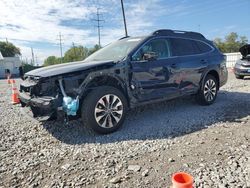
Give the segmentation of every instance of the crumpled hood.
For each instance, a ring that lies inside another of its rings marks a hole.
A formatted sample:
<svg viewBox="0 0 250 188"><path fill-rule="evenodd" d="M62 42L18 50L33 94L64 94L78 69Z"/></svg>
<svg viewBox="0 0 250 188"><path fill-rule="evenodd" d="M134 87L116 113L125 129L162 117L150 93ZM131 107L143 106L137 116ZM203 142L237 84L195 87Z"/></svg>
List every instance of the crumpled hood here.
<svg viewBox="0 0 250 188"><path fill-rule="evenodd" d="M245 57L250 54L250 44L249 44L242 46L239 50L239 52L243 55L241 56Z"/></svg>
<svg viewBox="0 0 250 188"><path fill-rule="evenodd" d="M49 66L40 68L28 72L24 75L28 75L42 77L47 77L74 72L85 70L89 68L95 67L101 65L109 64L111 65L115 63L112 61L93 61L89 62L79 61L77 62L65 63L54 65Z"/></svg>

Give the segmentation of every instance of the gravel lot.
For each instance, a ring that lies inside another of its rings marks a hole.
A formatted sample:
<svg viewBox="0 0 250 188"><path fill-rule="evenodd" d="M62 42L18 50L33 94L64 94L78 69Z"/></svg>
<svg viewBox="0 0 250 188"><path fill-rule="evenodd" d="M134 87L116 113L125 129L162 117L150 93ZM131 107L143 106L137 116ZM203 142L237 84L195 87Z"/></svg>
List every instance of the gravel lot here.
<svg viewBox="0 0 250 188"><path fill-rule="evenodd" d="M142 107L130 111L124 125L119 131L109 135L96 135L90 132L78 121L72 121L66 124L62 121L54 121L43 123L38 122L25 115L19 105L14 106L10 104L10 87L6 84L6 80L0 80L0 187L133 187L170 187L172 173L179 171L186 171L194 176L196 187L240 187L245 188L250 187L250 78L243 80L236 80L231 73L228 82L219 93L216 103L210 106L199 106L192 97L184 98Z"/></svg>

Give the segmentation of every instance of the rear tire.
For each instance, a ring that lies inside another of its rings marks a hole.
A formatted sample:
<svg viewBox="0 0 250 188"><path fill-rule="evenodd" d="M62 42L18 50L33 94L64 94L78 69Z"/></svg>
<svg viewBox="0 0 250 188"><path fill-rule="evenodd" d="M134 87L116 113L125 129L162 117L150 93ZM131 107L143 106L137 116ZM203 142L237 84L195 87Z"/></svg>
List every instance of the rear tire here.
<svg viewBox="0 0 250 188"><path fill-rule="evenodd" d="M216 99L218 90L219 88L219 84L217 79L212 75L208 74L204 80L204 82L201 87L196 96L196 98L197 102L201 105L209 105L213 104Z"/></svg>
<svg viewBox="0 0 250 188"><path fill-rule="evenodd" d="M236 79L244 79L244 76L239 75L235 75Z"/></svg>
<svg viewBox="0 0 250 188"><path fill-rule="evenodd" d="M82 105L81 114L83 124L87 126L94 131L98 133L105 134L111 133L115 131L121 127L124 121L127 109L127 101L125 97L121 91L113 87L107 86L102 86L95 89L88 94L84 100Z"/></svg>

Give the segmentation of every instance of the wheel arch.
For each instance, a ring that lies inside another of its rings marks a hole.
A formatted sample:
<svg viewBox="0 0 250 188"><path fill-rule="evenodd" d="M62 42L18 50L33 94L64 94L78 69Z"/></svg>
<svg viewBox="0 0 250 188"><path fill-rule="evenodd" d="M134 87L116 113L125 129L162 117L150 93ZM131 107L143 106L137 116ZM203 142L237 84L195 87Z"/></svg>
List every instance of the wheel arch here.
<svg viewBox="0 0 250 188"><path fill-rule="evenodd" d="M210 69L207 71L206 72L203 76L202 78L201 87L203 87L205 78L208 76L206 75L211 75L215 77L218 83L218 90L220 86L220 79L218 71L214 69Z"/></svg>
<svg viewBox="0 0 250 188"><path fill-rule="evenodd" d="M85 83L83 88L81 91L81 99L84 99L88 94L89 93L94 89L100 86L109 86L114 87L121 91L124 95L128 103L128 96L127 91L126 84L122 79L115 75L110 75L106 74L108 75L98 75L92 78L91 76L89 80L88 78L88 82Z"/></svg>

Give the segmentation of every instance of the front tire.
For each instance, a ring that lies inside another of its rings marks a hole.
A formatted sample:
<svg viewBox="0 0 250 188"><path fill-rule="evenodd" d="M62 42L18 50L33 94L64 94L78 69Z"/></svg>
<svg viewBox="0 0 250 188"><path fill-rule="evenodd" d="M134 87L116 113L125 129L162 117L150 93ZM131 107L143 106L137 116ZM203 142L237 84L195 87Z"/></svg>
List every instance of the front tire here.
<svg viewBox="0 0 250 188"><path fill-rule="evenodd" d="M207 75L199 91L196 96L196 98L197 102L201 105L209 105L213 104L216 99L218 90L219 89L219 85L218 81L214 76L209 74L210 75Z"/></svg>
<svg viewBox="0 0 250 188"><path fill-rule="evenodd" d="M94 131L102 134L106 134L111 133L115 131L121 127L124 121L127 109L127 101L122 92L114 87L106 86L102 86L97 88L90 92L84 100L82 106L82 113L81 113L83 124L87 126Z"/></svg>

